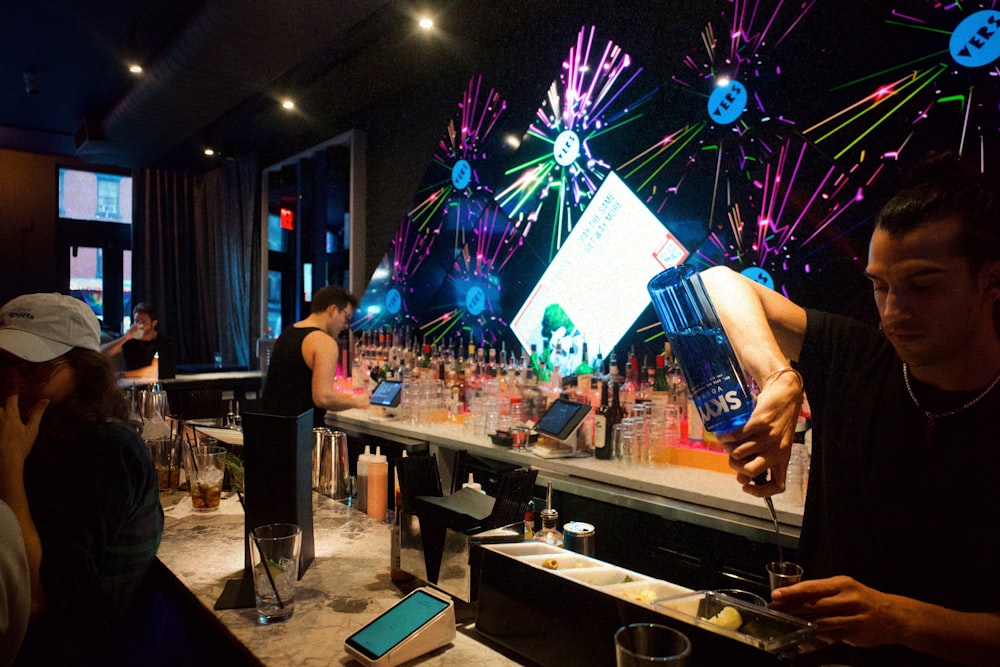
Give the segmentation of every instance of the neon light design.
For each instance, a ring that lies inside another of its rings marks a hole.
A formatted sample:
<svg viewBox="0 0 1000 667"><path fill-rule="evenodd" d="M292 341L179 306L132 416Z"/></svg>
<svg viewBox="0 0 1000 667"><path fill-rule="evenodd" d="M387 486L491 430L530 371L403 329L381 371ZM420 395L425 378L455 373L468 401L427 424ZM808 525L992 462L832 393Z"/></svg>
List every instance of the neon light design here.
<svg viewBox="0 0 1000 667"><path fill-rule="evenodd" d="M529 128L517 154L525 157L505 174L513 179L495 198L510 218L524 225L525 230L549 235L547 257L551 260L610 169L606 155L602 154L602 141L614 142L614 131L636 119L635 109L644 99L629 99L629 88L641 70L632 67L631 57L610 40L602 46L596 38L596 29L584 27L578 33L576 43L570 50L559 79L551 83L545 103L537 110L535 120Z"/></svg>
<svg viewBox="0 0 1000 667"><path fill-rule="evenodd" d="M805 247L838 232L835 224L849 207L862 200L864 182L851 173L851 165L839 165L812 148L800 137L800 124L782 112L779 101L770 99L772 90L780 89L782 67L774 64L790 34L805 23L813 2L792 6L782 3L765 13L757 2L734 0L723 5L719 19L708 24L700 34L696 47L683 58L680 72L671 77L669 90L702 102L685 107L680 104L674 115L689 121L670 130L618 169L670 228L686 227L698 246L689 261L705 266L728 263L738 270L752 270L773 285L795 268L795 255L810 253ZM725 38L715 27L727 26ZM800 56L791 48L788 57Z"/></svg>
<svg viewBox="0 0 1000 667"><path fill-rule="evenodd" d="M892 9L884 19L885 29L895 31L892 43L902 45L893 63L834 88L834 92L865 87L869 92L838 112L820 120L805 130L806 136L837 159L844 155L855 161L863 152L885 160L898 161L907 153L917 156L930 145L937 148L950 147L959 154L977 156L982 171L997 148L997 101L1000 97L1000 35L996 31L1000 17L995 1L964 3L907 3L904 10Z"/></svg>
<svg viewBox="0 0 1000 667"><path fill-rule="evenodd" d="M478 343L484 341L493 343L506 336L509 325L504 316L506 295L509 290L526 290L541 272L540 267L532 267L532 256L521 253L515 262L511 261L526 242L520 222L510 220L495 202L485 208L456 254L445 279L431 301L435 304L429 308L432 317L420 325L425 340L450 342L468 337Z"/></svg>
<svg viewBox="0 0 1000 667"><path fill-rule="evenodd" d="M473 76L463 93L455 116L449 121L415 198L415 203L391 238L385 255L374 272L352 322L354 330L372 331L385 327L418 326L425 320L431 299L443 281L455 256L466 242L466 236L492 199L492 193L485 183L488 179L483 173L489 166L488 157L499 151L502 140L500 118L507 104L494 89L485 87L481 76Z"/></svg>

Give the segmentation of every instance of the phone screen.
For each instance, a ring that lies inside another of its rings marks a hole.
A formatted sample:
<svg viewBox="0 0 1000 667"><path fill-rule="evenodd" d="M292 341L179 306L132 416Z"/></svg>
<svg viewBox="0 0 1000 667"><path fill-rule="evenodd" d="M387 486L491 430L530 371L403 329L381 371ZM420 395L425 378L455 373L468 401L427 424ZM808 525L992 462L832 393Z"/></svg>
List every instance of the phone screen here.
<svg viewBox="0 0 1000 667"><path fill-rule="evenodd" d="M347 639L347 644L372 660L378 659L448 607L448 603L435 596L418 589L362 628Z"/></svg>

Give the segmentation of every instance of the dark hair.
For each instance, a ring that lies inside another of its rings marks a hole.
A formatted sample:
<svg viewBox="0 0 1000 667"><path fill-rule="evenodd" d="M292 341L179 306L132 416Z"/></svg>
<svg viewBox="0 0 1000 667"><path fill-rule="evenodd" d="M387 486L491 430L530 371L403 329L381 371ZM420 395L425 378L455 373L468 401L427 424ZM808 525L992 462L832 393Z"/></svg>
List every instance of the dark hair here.
<svg viewBox="0 0 1000 667"><path fill-rule="evenodd" d="M336 285L329 285L320 288L314 292L310 308L310 313L316 313L324 311L332 305L336 306L342 310L349 304L356 309L359 303L358 298L345 290L342 286Z"/></svg>
<svg viewBox="0 0 1000 667"><path fill-rule="evenodd" d="M985 262L1000 259L1000 202L997 197L996 184L990 183L985 175L951 152L934 152L927 155L915 165L907 186L889 200L877 217L876 226L892 235L906 234L924 225L955 219L960 225L957 253L969 261L971 271L976 272Z"/></svg>
<svg viewBox="0 0 1000 667"><path fill-rule="evenodd" d="M158 321L158 313L157 309L153 304L146 302L139 302L133 309L133 320L137 313L144 313L149 317L151 321Z"/></svg>
<svg viewBox="0 0 1000 667"><path fill-rule="evenodd" d="M78 384L68 398L59 404L50 406L43 415L39 432L39 439L49 441L58 438L71 442L74 434L102 421L112 418L128 420L128 408L123 391L118 387L116 375L108 358L98 352L81 348L74 348L64 355L76 374Z"/></svg>

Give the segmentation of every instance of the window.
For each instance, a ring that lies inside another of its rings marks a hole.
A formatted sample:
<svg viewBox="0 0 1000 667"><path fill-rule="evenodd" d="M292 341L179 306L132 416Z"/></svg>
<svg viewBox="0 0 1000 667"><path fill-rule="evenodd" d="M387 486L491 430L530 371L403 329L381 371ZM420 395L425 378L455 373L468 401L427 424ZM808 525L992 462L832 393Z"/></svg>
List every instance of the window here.
<svg viewBox="0 0 1000 667"><path fill-rule="evenodd" d="M127 224L132 224L132 179L129 175L59 168L59 218L77 220L106 221Z"/></svg>
<svg viewBox="0 0 1000 667"><path fill-rule="evenodd" d="M66 260L65 269L69 292L87 303L93 310L109 334L125 331L131 325L131 257L132 179L128 174L59 168L58 199L59 220L57 224L58 243Z"/></svg>

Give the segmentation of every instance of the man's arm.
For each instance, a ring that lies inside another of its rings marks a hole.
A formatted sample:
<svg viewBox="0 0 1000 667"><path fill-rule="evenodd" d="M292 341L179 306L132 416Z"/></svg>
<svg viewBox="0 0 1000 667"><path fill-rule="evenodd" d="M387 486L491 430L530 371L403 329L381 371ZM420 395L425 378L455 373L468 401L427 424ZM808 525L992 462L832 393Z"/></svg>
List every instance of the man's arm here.
<svg viewBox="0 0 1000 667"><path fill-rule="evenodd" d="M753 414L744 426L731 433L720 435L720 440L730 454L730 465L736 471L745 491L755 496L769 496L783 491L795 428L801 409L802 387L798 373L780 370L790 368L790 361L798 359L805 333L806 317L804 310L783 296L725 267L713 267L702 272L701 276L734 349L744 367L761 389ZM750 481L768 470L771 474L767 484L753 485Z"/></svg>
<svg viewBox="0 0 1000 667"><path fill-rule="evenodd" d="M109 358L121 352L122 348L126 342L132 338L133 334L138 327L138 323L133 323L131 327L120 337L101 346L100 352Z"/></svg>
<svg viewBox="0 0 1000 667"><path fill-rule="evenodd" d="M1000 651L1000 612L960 612L910 598L876 591L845 575L825 579L809 580L773 591L771 607L775 610L815 622L823 637L861 647L899 644L915 650L966 665L995 665Z"/></svg>
<svg viewBox="0 0 1000 667"><path fill-rule="evenodd" d="M305 337L302 346L303 359L312 370L311 390L314 406L331 411L339 411L354 408L368 408L369 402L367 395L352 395L342 394L335 391L336 366L339 356L339 347L334 339L322 331L314 331Z"/></svg>

